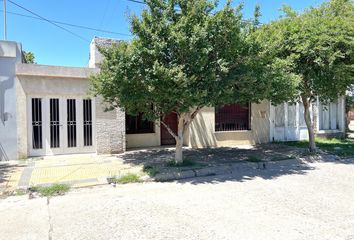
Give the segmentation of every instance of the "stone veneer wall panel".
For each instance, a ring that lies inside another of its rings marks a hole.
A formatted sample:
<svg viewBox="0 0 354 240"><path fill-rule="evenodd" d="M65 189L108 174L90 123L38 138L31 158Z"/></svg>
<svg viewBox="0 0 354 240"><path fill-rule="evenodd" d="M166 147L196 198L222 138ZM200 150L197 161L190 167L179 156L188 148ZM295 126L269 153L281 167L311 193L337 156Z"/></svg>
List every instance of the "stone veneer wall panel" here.
<svg viewBox="0 0 354 240"><path fill-rule="evenodd" d="M105 108L101 101L98 97L96 100L96 138L97 154L112 154L124 152L126 148L125 133L125 113L118 109L111 111L104 111Z"/></svg>

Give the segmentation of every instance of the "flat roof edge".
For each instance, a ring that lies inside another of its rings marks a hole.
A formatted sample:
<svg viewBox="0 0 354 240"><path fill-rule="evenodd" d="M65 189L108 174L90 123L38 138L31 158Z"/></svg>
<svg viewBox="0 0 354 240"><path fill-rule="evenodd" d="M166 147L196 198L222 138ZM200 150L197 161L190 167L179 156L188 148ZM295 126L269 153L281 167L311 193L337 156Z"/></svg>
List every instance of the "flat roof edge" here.
<svg viewBox="0 0 354 240"><path fill-rule="evenodd" d="M99 72L99 69L96 68L78 67L52 66L46 65L33 64L29 64L19 63L21 64L16 64L16 75L19 76L30 76L47 77L70 78L74 78L87 79L89 76Z"/></svg>

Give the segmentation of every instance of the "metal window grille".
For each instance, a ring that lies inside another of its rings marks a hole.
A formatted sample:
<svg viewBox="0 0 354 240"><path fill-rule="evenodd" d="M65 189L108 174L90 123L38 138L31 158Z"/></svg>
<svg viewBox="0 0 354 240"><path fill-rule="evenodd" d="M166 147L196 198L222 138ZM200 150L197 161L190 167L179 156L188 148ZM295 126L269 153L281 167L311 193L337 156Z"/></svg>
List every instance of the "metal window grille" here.
<svg viewBox="0 0 354 240"><path fill-rule="evenodd" d="M92 146L92 103L91 99L84 99L83 102L83 124L84 142L84 146Z"/></svg>
<svg viewBox="0 0 354 240"><path fill-rule="evenodd" d="M250 104L228 104L215 110L215 131L231 131L246 130L250 130Z"/></svg>
<svg viewBox="0 0 354 240"><path fill-rule="evenodd" d="M59 107L59 99L50 99L50 144L51 148L59 148L60 146L60 126Z"/></svg>
<svg viewBox="0 0 354 240"><path fill-rule="evenodd" d="M42 138L43 133L42 128L42 99L40 98L32 98L32 145L33 149L42 149L43 145Z"/></svg>
<svg viewBox="0 0 354 240"><path fill-rule="evenodd" d="M67 135L68 147L76 147L77 143L76 143L77 138L76 127L76 103L75 99L67 99Z"/></svg>

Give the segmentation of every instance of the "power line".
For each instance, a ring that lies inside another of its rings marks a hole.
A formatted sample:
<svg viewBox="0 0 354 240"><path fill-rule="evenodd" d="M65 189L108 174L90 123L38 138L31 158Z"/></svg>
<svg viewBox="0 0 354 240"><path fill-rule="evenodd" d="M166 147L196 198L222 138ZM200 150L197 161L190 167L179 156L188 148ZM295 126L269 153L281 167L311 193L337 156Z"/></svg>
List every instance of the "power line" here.
<svg viewBox="0 0 354 240"><path fill-rule="evenodd" d="M107 12L110 4L111 2L111 0L107 0L109 1L105 1L106 5L104 10L104 14L100 24L99 27L100 28L101 28L103 24L106 17Z"/></svg>
<svg viewBox="0 0 354 240"><path fill-rule="evenodd" d="M18 4L10 0L7 0L7 1L20 8L32 14L33 15L37 16L37 17L42 19L42 20L46 21L51 24L71 34L72 35L77 37L86 42L90 42L90 41L79 35L59 25L48 19L43 17L36 13Z"/></svg>
<svg viewBox="0 0 354 240"><path fill-rule="evenodd" d="M135 0L125 0L127 1L141 4L146 4L146 3L141 1Z"/></svg>
<svg viewBox="0 0 354 240"><path fill-rule="evenodd" d="M53 20L47 19L50 20L52 22L59 24L68 26L78 28L89 30L106 33L120 35L128 36L132 36L131 34L123 33L112 31L107 30L103 29L94 28L86 26L74 24L69 23L60 21ZM17 13L15 12L7 11L7 14L23 17L30 18L38 20L45 21L41 18L24 14ZM3 10L0 10L0 12L3 12Z"/></svg>

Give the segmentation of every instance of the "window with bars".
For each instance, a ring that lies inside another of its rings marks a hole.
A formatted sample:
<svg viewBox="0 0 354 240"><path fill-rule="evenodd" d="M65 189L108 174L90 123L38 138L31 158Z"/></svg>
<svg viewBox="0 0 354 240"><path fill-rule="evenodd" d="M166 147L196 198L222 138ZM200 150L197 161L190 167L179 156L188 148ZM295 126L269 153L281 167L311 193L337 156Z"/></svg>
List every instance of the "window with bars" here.
<svg viewBox="0 0 354 240"><path fill-rule="evenodd" d="M43 144L42 137L43 139L42 128L42 99L40 98L32 98L31 104L32 106L32 145L33 149L41 149L43 148Z"/></svg>
<svg viewBox="0 0 354 240"><path fill-rule="evenodd" d="M143 113L139 113L137 116L133 116L128 114L126 114L126 133L129 134L149 133L154 133L154 123L151 121L145 119L143 115Z"/></svg>
<svg viewBox="0 0 354 240"><path fill-rule="evenodd" d="M83 124L84 142L84 146L92 146L92 103L91 99L84 99L83 102Z"/></svg>
<svg viewBox="0 0 354 240"><path fill-rule="evenodd" d="M50 99L50 144L51 148L59 148L60 146L60 128L59 109L59 99Z"/></svg>
<svg viewBox="0 0 354 240"><path fill-rule="evenodd" d="M215 131L230 131L249 130L251 129L250 124L250 115L251 113L250 104L229 104L222 107L216 108L215 111Z"/></svg>
<svg viewBox="0 0 354 240"><path fill-rule="evenodd" d="M77 138L76 125L76 100L74 99L67 99L67 137L68 147L76 147L77 145L77 141L76 143Z"/></svg>

